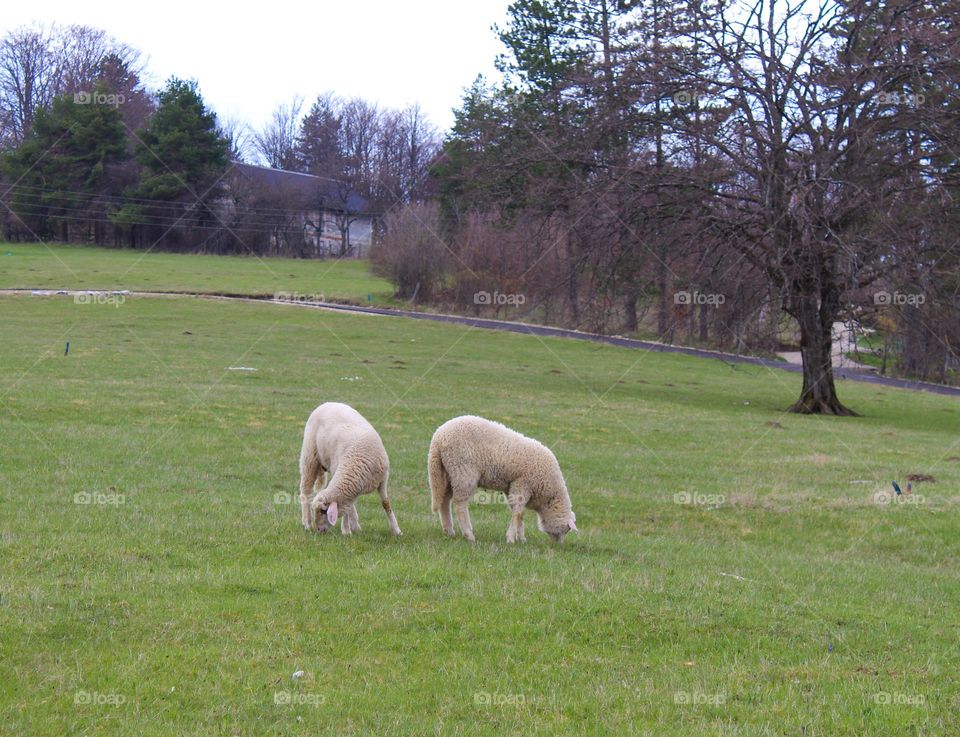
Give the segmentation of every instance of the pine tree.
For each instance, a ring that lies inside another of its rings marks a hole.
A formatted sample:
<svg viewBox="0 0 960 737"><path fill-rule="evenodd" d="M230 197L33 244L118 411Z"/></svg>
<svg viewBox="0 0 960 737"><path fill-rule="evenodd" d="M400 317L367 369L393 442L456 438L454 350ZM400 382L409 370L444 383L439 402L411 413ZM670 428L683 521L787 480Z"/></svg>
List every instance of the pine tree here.
<svg viewBox="0 0 960 737"><path fill-rule="evenodd" d="M12 182L12 208L21 222L36 237L58 237L66 241L92 226L98 242L114 197L120 194L120 185L113 173L128 157L125 129L119 112L106 88L101 85L92 94L56 97L50 108L38 110L31 130L25 141L4 160L4 171Z"/></svg>
<svg viewBox="0 0 960 737"><path fill-rule="evenodd" d="M344 158L340 143L340 133L341 123L337 108L336 100L329 93L318 97L302 122L297 142L297 153L302 170L315 175L335 179L343 178L345 165Z"/></svg>
<svg viewBox="0 0 960 737"><path fill-rule="evenodd" d="M172 246L197 245L204 236L204 230L216 224L214 204L224 193L223 181L229 164L229 143L218 130L215 114L206 107L195 82L171 78L158 97L158 108L140 134L136 155L141 167L139 184L127 193L136 201L125 206L115 219L118 223L129 226L134 246L142 243L146 237L150 248L159 240Z"/></svg>

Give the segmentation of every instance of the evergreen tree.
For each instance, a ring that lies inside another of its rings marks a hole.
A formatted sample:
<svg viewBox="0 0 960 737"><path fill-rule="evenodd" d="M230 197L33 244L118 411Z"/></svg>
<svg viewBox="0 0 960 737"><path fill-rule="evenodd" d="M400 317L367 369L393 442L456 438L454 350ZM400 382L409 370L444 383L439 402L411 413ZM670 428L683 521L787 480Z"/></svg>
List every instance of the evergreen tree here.
<svg viewBox="0 0 960 737"><path fill-rule="evenodd" d="M125 206L115 221L130 227L133 245L142 244L145 237L150 239L149 247L159 240L173 246L196 245L204 239L204 231L217 223L213 202L223 196L223 181L229 162L229 142L218 129L215 114L206 107L195 82L171 78L158 96L158 107L139 136L137 158L141 166L139 185L127 193L136 201Z"/></svg>
<svg viewBox="0 0 960 737"><path fill-rule="evenodd" d="M71 95L55 98L50 108L38 110L30 132L22 144L4 159L4 171L13 184L11 199L12 208L24 225L37 237L58 237L64 240L71 239L71 228L92 226L98 242L105 221L113 206L111 197L120 195L119 181L115 175L117 168L128 158L126 135L121 116L106 87L99 85L93 94L75 97Z"/></svg>
<svg viewBox="0 0 960 737"><path fill-rule="evenodd" d="M297 142L297 155L300 161L300 168L304 171L319 176L336 179L343 177L345 164L340 142L341 121L338 113L336 100L329 93L318 97L302 122Z"/></svg>

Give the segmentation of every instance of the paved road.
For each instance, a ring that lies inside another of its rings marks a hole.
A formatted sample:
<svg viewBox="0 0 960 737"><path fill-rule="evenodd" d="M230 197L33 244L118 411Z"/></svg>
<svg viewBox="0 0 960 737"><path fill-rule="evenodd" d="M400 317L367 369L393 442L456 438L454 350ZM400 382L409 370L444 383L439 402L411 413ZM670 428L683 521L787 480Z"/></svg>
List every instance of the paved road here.
<svg viewBox="0 0 960 737"><path fill-rule="evenodd" d="M797 373L803 371L801 366L780 361L614 336L608 336L560 328L489 319L323 302L298 302L278 302L310 308L398 317L465 325L480 328L549 337L558 337L613 345L626 348L663 353L675 353L716 360L731 364L748 364ZM897 388L922 391L943 395L960 397L960 388L931 383L886 377L845 368L834 368L834 378ZM121 292L135 296L192 296L200 298L239 301L276 302L271 298L236 297L185 293L147 292ZM89 290L51 290L10 289L0 290L0 294L63 294L84 293Z"/></svg>

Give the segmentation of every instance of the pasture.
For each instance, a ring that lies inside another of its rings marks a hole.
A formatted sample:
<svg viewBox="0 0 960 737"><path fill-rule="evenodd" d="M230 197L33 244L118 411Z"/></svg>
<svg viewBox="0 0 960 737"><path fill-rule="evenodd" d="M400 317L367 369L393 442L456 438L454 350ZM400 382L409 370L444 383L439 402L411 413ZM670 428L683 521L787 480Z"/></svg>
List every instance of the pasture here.
<svg viewBox="0 0 960 737"><path fill-rule="evenodd" d="M41 289L58 288L145 291L267 296L286 294L289 298L394 305L390 283L371 274L367 262L355 260L300 260L251 256L225 257L213 255L185 255L118 249L109 249L63 244L0 244L0 288Z"/></svg>
<svg viewBox="0 0 960 737"><path fill-rule="evenodd" d="M193 298L130 297L113 304L77 304L72 297L0 296L0 732L4 735L559 735L945 735L960 732L958 676L960 401L950 398L843 382L840 396L864 418L801 417L782 413L798 392L798 377L764 368L379 316L341 314L289 305L217 302ZM580 531L556 546L527 517L527 544L505 544L509 513L496 494L478 495L471 507L477 544L444 537L431 510L425 460L432 431L445 420L468 412L496 419L551 446L565 473ZM297 456L306 415L323 400L347 401L378 428L391 458L390 494L404 536L392 539L375 494L358 501L362 532L350 538L306 533L299 524ZM0 252L30 250L34 265L18 270L3 259L0 286L193 289L206 283L207 259L162 254L155 269L118 276L137 253L101 251L84 267L76 250L0 245ZM252 259L209 258L217 292L279 290L389 296L389 287L359 271L337 286L316 262L281 262L291 284L284 286ZM910 497L893 498L890 481L928 473Z"/></svg>

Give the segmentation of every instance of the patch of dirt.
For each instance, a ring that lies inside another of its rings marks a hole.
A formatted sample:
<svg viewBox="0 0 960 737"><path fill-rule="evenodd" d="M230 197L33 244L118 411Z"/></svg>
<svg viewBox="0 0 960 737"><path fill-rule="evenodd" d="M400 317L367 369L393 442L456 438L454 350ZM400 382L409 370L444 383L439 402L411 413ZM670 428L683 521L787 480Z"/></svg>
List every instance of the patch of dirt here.
<svg viewBox="0 0 960 737"><path fill-rule="evenodd" d="M907 480L913 482L924 482L935 483L935 478L928 474L908 474L906 477Z"/></svg>
<svg viewBox="0 0 960 737"><path fill-rule="evenodd" d="M784 429L782 425L779 422L775 421L768 421L764 424L768 427L780 429Z"/></svg>

